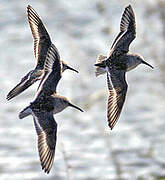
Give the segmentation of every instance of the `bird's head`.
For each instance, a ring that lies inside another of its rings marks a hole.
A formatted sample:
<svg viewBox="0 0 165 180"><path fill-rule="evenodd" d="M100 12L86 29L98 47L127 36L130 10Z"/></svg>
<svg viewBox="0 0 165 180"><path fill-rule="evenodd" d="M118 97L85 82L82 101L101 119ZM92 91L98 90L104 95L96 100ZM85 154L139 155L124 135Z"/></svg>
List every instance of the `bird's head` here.
<svg viewBox="0 0 165 180"><path fill-rule="evenodd" d="M74 108L82 112L83 112L83 110L77 106L71 103L69 99L65 97L61 97L61 101L63 105L63 106L68 107L69 106Z"/></svg>
<svg viewBox="0 0 165 180"><path fill-rule="evenodd" d="M144 58L142 56L138 55L135 56L138 61L142 64L144 64L152 68L153 70L153 68L154 67L145 61L144 62Z"/></svg>
<svg viewBox="0 0 165 180"><path fill-rule="evenodd" d="M74 71L78 73L78 71L69 66L68 66L66 62L62 60L61 63L62 61L62 72L63 72L67 69Z"/></svg>

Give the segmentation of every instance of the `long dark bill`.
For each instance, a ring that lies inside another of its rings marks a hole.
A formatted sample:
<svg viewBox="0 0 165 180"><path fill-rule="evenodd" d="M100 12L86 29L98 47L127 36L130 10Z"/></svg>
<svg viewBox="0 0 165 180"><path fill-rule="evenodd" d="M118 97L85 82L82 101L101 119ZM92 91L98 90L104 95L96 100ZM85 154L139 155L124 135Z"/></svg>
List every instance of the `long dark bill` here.
<svg viewBox="0 0 165 180"><path fill-rule="evenodd" d="M69 106L70 106L77 109L82 112L84 112L82 109L70 103L69 102Z"/></svg>
<svg viewBox="0 0 165 180"><path fill-rule="evenodd" d="M142 60L142 63L147 65L153 69L154 67L149 64L146 62Z"/></svg>
<svg viewBox="0 0 165 180"><path fill-rule="evenodd" d="M67 69L74 71L78 73L80 73L78 71L69 66L67 66Z"/></svg>

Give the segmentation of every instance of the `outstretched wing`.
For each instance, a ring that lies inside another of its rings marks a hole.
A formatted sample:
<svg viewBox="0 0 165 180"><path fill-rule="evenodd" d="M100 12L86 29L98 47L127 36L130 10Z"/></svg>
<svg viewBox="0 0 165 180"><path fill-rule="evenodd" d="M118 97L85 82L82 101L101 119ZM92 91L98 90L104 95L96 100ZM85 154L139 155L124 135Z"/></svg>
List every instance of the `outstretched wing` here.
<svg viewBox="0 0 165 180"><path fill-rule="evenodd" d="M29 5L28 4L27 11L28 15L28 19L32 33L34 40L34 53L37 60L37 65L41 67L44 67L45 58L49 47L50 47L51 43L51 40L45 26L44 25L41 19L34 9Z"/></svg>
<svg viewBox="0 0 165 180"><path fill-rule="evenodd" d="M124 104L127 91L127 84L125 78L125 71L123 70L117 70L113 68L114 69L109 69L107 73L107 80L109 92L108 107L107 115L108 119L109 126L111 129L112 130L116 123L119 118L123 105Z"/></svg>
<svg viewBox="0 0 165 180"><path fill-rule="evenodd" d="M42 71L40 70L34 70L30 71L27 75L22 78L20 83L15 86L8 94L7 96L7 100L9 100L20 94L29 87L33 84L40 79L41 79L42 73Z"/></svg>
<svg viewBox="0 0 165 180"><path fill-rule="evenodd" d="M58 83L61 78L61 68L60 57L57 48L52 44L48 50L46 57L44 68L44 74L39 85L38 90L36 95L37 97L42 93L43 93L49 96L56 92L56 88Z"/></svg>
<svg viewBox="0 0 165 180"><path fill-rule="evenodd" d="M34 110L32 114L33 116L35 128L38 136L38 148L40 159L41 164L42 168L45 172L45 173L49 173L50 170L53 164L55 153L56 142L57 124L54 119L53 116L53 112L36 112Z"/></svg>
<svg viewBox="0 0 165 180"><path fill-rule="evenodd" d="M136 35L136 27L135 16L132 8L130 4L128 7L126 7L122 16L120 26L120 32L113 43L111 48L110 55L117 52L119 53L122 52L128 52L129 50L129 46L131 42L135 39Z"/></svg>

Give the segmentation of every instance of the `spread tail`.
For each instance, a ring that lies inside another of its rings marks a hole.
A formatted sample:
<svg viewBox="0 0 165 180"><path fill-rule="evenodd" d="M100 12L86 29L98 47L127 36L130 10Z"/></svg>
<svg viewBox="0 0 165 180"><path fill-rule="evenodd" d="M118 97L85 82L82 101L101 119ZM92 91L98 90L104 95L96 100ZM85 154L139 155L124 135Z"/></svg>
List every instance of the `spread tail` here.
<svg viewBox="0 0 165 180"><path fill-rule="evenodd" d="M97 59L95 66L96 66L95 73L96 77L100 75L105 73L106 72L105 67L105 65L101 62L104 62L102 61L108 57L106 56L105 56L101 54L100 54Z"/></svg>
<svg viewBox="0 0 165 180"><path fill-rule="evenodd" d="M31 108L29 106L27 107L20 112L19 115L19 119L22 119L30 115L32 112Z"/></svg>

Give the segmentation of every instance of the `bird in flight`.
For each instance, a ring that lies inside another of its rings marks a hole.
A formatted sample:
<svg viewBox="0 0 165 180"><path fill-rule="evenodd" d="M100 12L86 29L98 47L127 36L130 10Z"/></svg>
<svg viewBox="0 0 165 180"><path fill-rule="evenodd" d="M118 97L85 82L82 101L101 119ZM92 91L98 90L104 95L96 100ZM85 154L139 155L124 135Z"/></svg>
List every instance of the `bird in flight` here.
<svg viewBox="0 0 165 180"><path fill-rule="evenodd" d="M44 72L40 83L35 97L33 102L21 112L20 112L19 116L20 120L28 115L32 115L33 117L35 127L38 137L38 148L40 160L42 168L45 172L45 173L49 173L50 170L53 164L55 153L56 142L57 124L53 116L53 114L55 114L62 111L63 110L68 106L73 107L83 112L83 110L76 106L71 103L66 97L58 95L56 92L56 88L59 81L61 77L61 68L60 57L57 49L52 43L47 52L44 68Z"/></svg>
<svg viewBox="0 0 165 180"><path fill-rule="evenodd" d="M28 19L32 33L34 40L34 52L37 63L35 69L28 72L14 88L9 92L7 96L7 100L9 100L13 98L21 93L37 81L41 79L43 75L44 69L43 71L44 67L45 60L47 53L48 50L52 44L50 37L46 29L46 28L41 19L35 10L29 5L27 8ZM78 71L69 66L65 61L61 60L60 59L62 73L63 72L67 69L74 71L78 73Z"/></svg>
<svg viewBox="0 0 165 180"><path fill-rule="evenodd" d="M102 74L107 73L107 81L109 92L108 105L107 116L108 120L108 124L111 129L112 130L119 118L123 105L124 104L127 91L127 83L125 77L126 72L131 70L135 68L140 64L145 64L152 68L153 68L151 65L144 61L143 57L137 54L136 54L129 52L129 47L132 41L135 39L136 35L136 27L135 16L132 8L129 4L125 9L121 19L120 27L120 31L116 38L115 39L111 47L110 52L108 55L109 56L99 55L95 65L96 69L95 73L97 77L98 76Z"/></svg>

